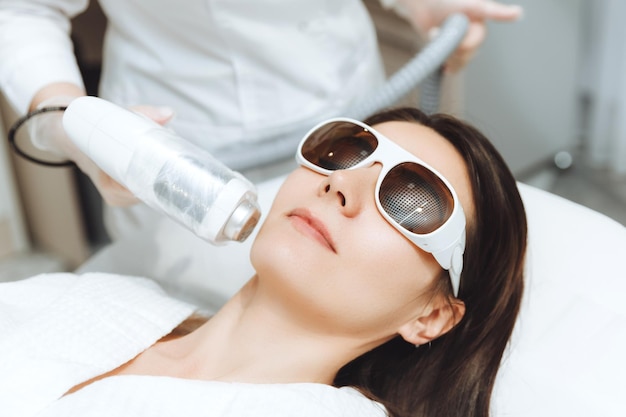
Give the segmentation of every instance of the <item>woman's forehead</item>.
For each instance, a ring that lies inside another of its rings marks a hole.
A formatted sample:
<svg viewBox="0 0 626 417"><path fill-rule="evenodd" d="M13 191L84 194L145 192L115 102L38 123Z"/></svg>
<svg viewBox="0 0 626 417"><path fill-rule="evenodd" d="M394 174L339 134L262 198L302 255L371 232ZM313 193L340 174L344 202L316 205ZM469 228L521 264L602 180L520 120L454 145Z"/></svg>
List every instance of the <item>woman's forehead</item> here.
<svg viewBox="0 0 626 417"><path fill-rule="evenodd" d="M464 159L452 144L438 133L432 129L414 122L398 121L391 121L372 126L378 131L437 170L452 184L460 199L467 216L473 215L473 207L471 195L471 184Z"/></svg>

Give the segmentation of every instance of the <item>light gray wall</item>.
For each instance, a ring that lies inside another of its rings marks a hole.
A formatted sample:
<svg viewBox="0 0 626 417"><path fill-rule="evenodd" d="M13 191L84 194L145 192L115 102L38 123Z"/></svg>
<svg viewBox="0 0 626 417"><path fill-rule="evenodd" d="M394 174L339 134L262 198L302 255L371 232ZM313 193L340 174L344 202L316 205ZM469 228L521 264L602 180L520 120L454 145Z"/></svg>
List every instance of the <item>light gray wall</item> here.
<svg viewBox="0 0 626 417"><path fill-rule="evenodd" d="M516 175L526 173L552 159L558 151L571 149L576 146L580 120L579 115L578 74L580 66L583 0L521 0L514 2L524 7L525 14L522 20L512 24L490 23L487 40L465 72L464 116L487 134L498 147Z"/></svg>

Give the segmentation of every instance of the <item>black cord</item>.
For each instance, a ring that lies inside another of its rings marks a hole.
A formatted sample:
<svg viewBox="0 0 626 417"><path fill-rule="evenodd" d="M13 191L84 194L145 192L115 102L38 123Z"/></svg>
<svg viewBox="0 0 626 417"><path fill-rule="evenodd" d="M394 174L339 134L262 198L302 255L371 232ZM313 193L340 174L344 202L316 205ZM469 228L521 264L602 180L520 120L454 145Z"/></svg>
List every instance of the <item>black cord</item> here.
<svg viewBox="0 0 626 417"><path fill-rule="evenodd" d="M44 113L56 111L65 111L68 106L50 106L37 109L32 111L17 120L11 127L8 133L8 139L15 152L22 157L34 163L50 167L75 167L76 165L74 162L69 160L60 162L55 162L39 159L32 156L23 151L17 144L15 137L18 130L21 126L33 117Z"/></svg>

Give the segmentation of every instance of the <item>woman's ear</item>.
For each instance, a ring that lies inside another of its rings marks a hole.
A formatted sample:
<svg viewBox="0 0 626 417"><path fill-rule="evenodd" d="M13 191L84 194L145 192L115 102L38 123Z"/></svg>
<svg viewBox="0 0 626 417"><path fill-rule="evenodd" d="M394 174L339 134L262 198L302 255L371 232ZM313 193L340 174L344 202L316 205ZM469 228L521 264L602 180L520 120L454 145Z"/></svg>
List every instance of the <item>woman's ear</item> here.
<svg viewBox="0 0 626 417"><path fill-rule="evenodd" d="M444 296L440 296L433 300L418 316L413 318L408 322L401 326L398 332L406 342L416 345L422 345L431 341L446 333L456 325L462 318L465 312L465 304L456 298L451 300Z"/></svg>

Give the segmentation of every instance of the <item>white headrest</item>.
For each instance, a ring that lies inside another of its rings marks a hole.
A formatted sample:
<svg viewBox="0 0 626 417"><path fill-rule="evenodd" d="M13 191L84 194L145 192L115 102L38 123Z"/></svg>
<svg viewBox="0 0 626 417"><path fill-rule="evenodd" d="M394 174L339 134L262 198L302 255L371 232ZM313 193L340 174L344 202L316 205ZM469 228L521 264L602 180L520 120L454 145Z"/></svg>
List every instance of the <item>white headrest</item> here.
<svg viewBox="0 0 626 417"><path fill-rule="evenodd" d="M494 416L520 417L563 416L626 416L626 379L624 375L626 371L626 275L621 262L626 256L626 228L608 217L555 195L523 184L519 184L528 217L529 240L526 289L522 308L510 346L497 381L493 406Z"/></svg>

